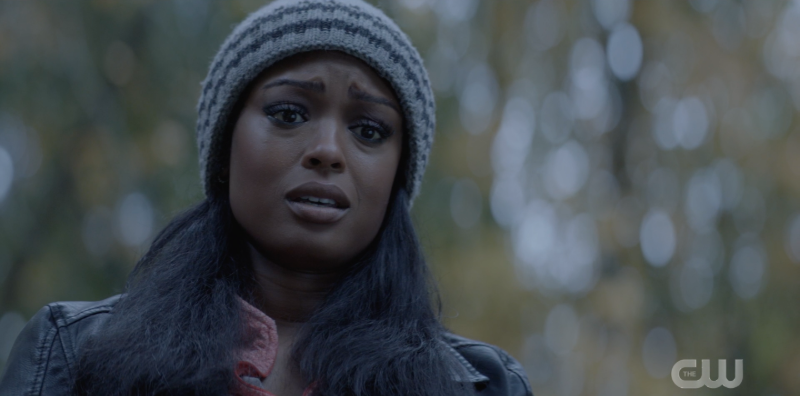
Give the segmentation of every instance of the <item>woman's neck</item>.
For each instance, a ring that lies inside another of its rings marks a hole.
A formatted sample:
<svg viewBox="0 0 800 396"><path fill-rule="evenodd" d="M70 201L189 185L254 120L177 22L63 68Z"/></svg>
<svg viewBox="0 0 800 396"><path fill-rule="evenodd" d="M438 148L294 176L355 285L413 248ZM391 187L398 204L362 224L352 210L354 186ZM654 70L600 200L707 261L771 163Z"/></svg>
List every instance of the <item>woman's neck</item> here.
<svg viewBox="0 0 800 396"><path fill-rule="evenodd" d="M312 271L292 269L269 260L250 244L248 244L256 282L255 305L263 312L272 318L279 327L284 327L288 329L295 328L306 322L316 308L324 299L341 276L342 271Z"/></svg>

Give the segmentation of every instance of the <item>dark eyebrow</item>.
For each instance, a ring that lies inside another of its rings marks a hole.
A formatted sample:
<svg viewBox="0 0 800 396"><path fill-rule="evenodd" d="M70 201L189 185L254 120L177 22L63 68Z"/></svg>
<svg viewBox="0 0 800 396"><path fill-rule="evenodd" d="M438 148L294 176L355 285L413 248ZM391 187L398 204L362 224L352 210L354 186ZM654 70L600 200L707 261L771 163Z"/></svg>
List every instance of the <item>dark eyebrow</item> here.
<svg viewBox="0 0 800 396"><path fill-rule="evenodd" d="M272 87L284 85L296 86L297 87L308 90L321 93L325 91L325 87L322 82L306 81L295 80L287 79L280 79L266 84L260 89L265 90Z"/></svg>
<svg viewBox="0 0 800 396"><path fill-rule="evenodd" d="M373 103L380 104L387 106L395 110L398 114L402 115L401 110L391 101L387 99L382 97L378 97L374 96L355 88L351 86L348 91L349 96L354 99Z"/></svg>

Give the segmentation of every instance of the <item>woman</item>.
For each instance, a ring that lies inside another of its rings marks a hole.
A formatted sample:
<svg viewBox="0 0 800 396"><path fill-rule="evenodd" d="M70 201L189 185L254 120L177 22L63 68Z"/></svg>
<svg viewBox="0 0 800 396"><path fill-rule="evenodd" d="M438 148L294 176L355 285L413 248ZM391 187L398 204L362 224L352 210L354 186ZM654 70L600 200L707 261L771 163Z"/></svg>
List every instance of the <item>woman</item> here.
<svg viewBox="0 0 800 396"><path fill-rule="evenodd" d="M421 59L404 34L382 12L358 0L280 0L257 11L236 27L213 61L200 98L197 130L206 200L173 220L155 239L130 276L125 294L94 303L51 303L34 316L18 338L0 387L0 394L155 395L461 395L476 392L488 395L531 395L530 388L520 365L499 348L449 334L440 324L438 306L432 305L427 268L408 213L419 188L434 132L434 99Z"/></svg>

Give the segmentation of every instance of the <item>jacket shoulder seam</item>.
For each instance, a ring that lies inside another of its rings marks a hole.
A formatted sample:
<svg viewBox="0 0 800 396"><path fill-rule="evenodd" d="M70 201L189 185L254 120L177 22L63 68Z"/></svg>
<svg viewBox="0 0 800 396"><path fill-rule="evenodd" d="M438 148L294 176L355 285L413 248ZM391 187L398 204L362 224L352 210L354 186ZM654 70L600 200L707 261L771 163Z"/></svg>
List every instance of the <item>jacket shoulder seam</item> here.
<svg viewBox="0 0 800 396"><path fill-rule="evenodd" d="M32 383L28 393L31 395L41 395L42 389L44 385L44 379L50 359L50 355L59 328L54 324L52 307L48 307L48 312L47 319L51 325L46 334L40 341L36 349L36 371L34 375L34 380Z"/></svg>
<svg viewBox="0 0 800 396"><path fill-rule="evenodd" d="M82 320L97 314L108 313L112 308L114 304L104 304L97 306L81 309L76 312L68 314L64 312L64 304L56 302L48 305L54 318L55 325L59 331L57 333L66 362L66 368L68 377L73 379L73 369L76 364L76 353L74 341L70 335L69 331L60 331L60 329L64 329Z"/></svg>
<svg viewBox="0 0 800 396"><path fill-rule="evenodd" d="M506 370L512 373L517 376L520 381L526 389L526 396L532 396L532 390L529 383L526 379L526 377L521 371L522 367L514 360L511 357L507 352L498 347L488 344L484 344L494 350L499 356Z"/></svg>
<svg viewBox="0 0 800 396"><path fill-rule="evenodd" d="M480 383L484 383L489 381L489 378L481 373L470 363L467 360L463 355L452 346L445 342L446 347L466 371L469 377L463 380L467 382Z"/></svg>
<svg viewBox="0 0 800 396"><path fill-rule="evenodd" d="M525 376L524 376L516 370L510 369L509 370L509 371L518 377L518 378L525 388L526 392L525 396L533 396L532 390L530 385Z"/></svg>
<svg viewBox="0 0 800 396"><path fill-rule="evenodd" d="M73 368L75 363L74 349L72 347L72 340L70 339L67 340L69 344L71 354L68 351L68 347L65 341L65 335L69 332L63 331L59 331L57 332L60 342L62 351L67 361L66 368L68 378L72 381L74 380L73 372Z"/></svg>
<svg viewBox="0 0 800 396"><path fill-rule="evenodd" d="M509 354L500 348L496 346L483 342L472 340L459 340L453 343L453 348L459 348L482 347L490 349L497 355L505 370L515 375L522 383L526 391L526 396L532 395L532 390L524 374L520 371L521 367L513 361Z"/></svg>
<svg viewBox="0 0 800 396"><path fill-rule="evenodd" d="M77 312L69 314L65 314L64 309L64 305L61 303L52 303L48 305L57 315L54 315L55 322L58 327L63 327L68 326L83 319L96 314L110 312L115 303L108 303L79 310Z"/></svg>

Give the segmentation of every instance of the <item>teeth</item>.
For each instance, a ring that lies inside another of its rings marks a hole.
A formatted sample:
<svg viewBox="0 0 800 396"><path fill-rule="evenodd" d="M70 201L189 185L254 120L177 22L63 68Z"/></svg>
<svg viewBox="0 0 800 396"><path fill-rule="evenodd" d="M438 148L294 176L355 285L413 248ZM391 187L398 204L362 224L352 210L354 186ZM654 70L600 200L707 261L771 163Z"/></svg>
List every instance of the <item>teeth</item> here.
<svg viewBox="0 0 800 396"><path fill-rule="evenodd" d="M304 196L299 198L301 199L299 200L304 200L323 205L335 206L336 204L334 200L325 198L321 198L310 196Z"/></svg>

